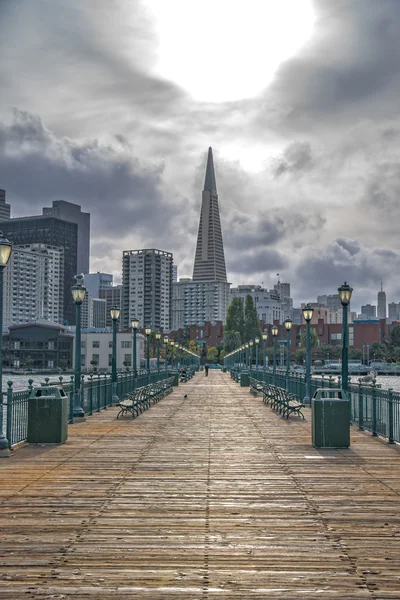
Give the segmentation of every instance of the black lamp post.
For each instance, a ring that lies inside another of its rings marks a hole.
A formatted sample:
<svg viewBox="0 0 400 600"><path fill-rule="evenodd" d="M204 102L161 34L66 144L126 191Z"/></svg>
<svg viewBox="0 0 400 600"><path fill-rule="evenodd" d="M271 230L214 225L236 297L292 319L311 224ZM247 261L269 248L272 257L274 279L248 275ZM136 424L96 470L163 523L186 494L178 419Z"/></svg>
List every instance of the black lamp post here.
<svg viewBox="0 0 400 600"><path fill-rule="evenodd" d="M147 382L149 385L150 381L150 342L151 328L147 327L145 328L146 342L146 358L147 378Z"/></svg>
<svg viewBox="0 0 400 600"><path fill-rule="evenodd" d="M303 317L306 322L306 381L306 392L304 400L305 403L311 403L311 351L310 328L310 324L313 314L313 308L308 305L302 309Z"/></svg>
<svg viewBox="0 0 400 600"><path fill-rule="evenodd" d="M248 370L250 362L249 359L249 343L247 343L245 344L246 356L246 367Z"/></svg>
<svg viewBox="0 0 400 600"><path fill-rule="evenodd" d="M0 343L0 457L9 457L9 443L4 432L3 423L3 402L2 379L2 368L3 358L2 353L3 339L2 335L3 331L3 278L4 270L10 258L12 249L12 244L8 239L4 238L0 231L0 334L1 338Z"/></svg>
<svg viewBox="0 0 400 600"><path fill-rule="evenodd" d="M172 340L170 340L169 343L171 347L171 366L173 370L174 368L174 354L175 342Z"/></svg>
<svg viewBox="0 0 400 600"><path fill-rule="evenodd" d="M155 336L156 337L157 361L157 372L161 371L160 370L160 343L161 335L158 331Z"/></svg>
<svg viewBox="0 0 400 600"><path fill-rule="evenodd" d="M76 307L76 324L75 347L75 364L74 389L73 418L74 422L81 422L86 420L84 412L81 403L81 306L85 298L86 289L83 285L83 278L79 277L76 277L76 283L72 288L72 294Z"/></svg>
<svg viewBox="0 0 400 600"><path fill-rule="evenodd" d="M110 315L112 319L112 403L115 404L119 402L119 399L117 395L117 322L119 318L120 314L120 309L114 305L110 310Z"/></svg>
<svg viewBox="0 0 400 600"><path fill-rule="evenodd" d="M179 369L180 365L180 360L179 348L180 346L178 342L175 342L176 356L176 368Z"/></svg>
<svg viewBox="0 0 400 600"><path fill-rule="evenodd" d="M168 336L165 336L163 342L164 342L165 356L165 369L167 372L168 368L168 363L167 356L168 344L169 340Z"/></svg>
<svg viewBox="0 0 400 600"><path fill-rule="evenodd" d="M345 282L342 286L338 288L339 297L343 308L342 329L342 386L343 390L347 392L348 388L348 307L350 303L351 298L353 289Z"/></svg>
<svg viewBox="0 0 400 600"><path fill-rule="evenodd" d="M276 340L278 333L278 327L275 325L272 326L271 331L273 338L273 385L275 385L276 371Z"/></svg>
<svg viewBox="0 0 400 600"><path fill-rule="evenodd" d="M291 345L290 332L292 327L292 323L291 319L286 319L284 323L287 333L287 353L286 374L286 391L290 390L289 389L289 385L290 365L290 355Z"/></svg>
<svg viewBox="0 0 400 600"><path fill-rule="evenodd" d="M132 344L133 342L132 353L132 366L135 380L137 377L137 330L139 326L139 322L137 319L133 318L131 322L133 337Z"/></svg>
<svg viewBox="0 0 400 600"><path fill-rule="evenodd" d="M250 351L250 373L251 373L253 365L253 349L254 341L252 339L249 341Z"/></svg>

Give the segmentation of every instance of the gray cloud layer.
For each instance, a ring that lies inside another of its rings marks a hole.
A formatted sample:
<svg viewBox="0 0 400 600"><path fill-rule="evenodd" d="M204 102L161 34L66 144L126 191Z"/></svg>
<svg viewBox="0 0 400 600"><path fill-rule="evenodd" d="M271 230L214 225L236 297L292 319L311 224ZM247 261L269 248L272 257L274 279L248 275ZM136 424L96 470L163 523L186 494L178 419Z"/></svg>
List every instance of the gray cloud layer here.
<svg viewBox="0 0 400 600"><path fill-rule="evenodd" d="M54 199L62 198L77 202L93 214L92 268L119 271L122 249L155 245L174 252L182 275L191 275L207 146L213 145L228 266L232 283L261 282L272 285L277 271L291 283L298 302L332 291L346 279L355 287L356 304L374 300L383 276L391 300L400 301L397 211L400 175L398 98L400 91L400 3L396 0L314 0L317 19L313 36L300 52L281 66L273 82L260 97L240 102L216 104L195 103L179 86L151 75L157 44L151 20L141 2L92 0L82 3L75 0L2 0L0 7L0 187L6 188L15 215L37 212ZM248 172L240 162L247 147L264 148L264 170ZM218 148L234 147L237 160L228 160Z"/></svg>

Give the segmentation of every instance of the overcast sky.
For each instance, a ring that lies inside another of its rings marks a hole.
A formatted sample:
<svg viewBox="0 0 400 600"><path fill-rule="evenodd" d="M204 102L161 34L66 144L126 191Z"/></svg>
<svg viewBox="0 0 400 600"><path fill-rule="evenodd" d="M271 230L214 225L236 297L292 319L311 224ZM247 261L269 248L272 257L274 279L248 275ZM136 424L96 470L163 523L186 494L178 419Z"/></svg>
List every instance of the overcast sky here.
<svg viewBox="0 0 400 600"><path fill-rule="evenodd" d="M91 268L120 275L122 250L151 247L173 252L181 277L192 275L207 149L213 147L229 282L261 283L271 288L278 278L291 282L295 305L314 299L317 294L334 293L345 279L354 287L354 308L365 302L375 303L382 277L389 301L400 301L399 195L400 191L400 0L391 0L120 0L0 0L0 188L6 188L13 216L39 214L55 198L76 202L92 215Z"/></svg>

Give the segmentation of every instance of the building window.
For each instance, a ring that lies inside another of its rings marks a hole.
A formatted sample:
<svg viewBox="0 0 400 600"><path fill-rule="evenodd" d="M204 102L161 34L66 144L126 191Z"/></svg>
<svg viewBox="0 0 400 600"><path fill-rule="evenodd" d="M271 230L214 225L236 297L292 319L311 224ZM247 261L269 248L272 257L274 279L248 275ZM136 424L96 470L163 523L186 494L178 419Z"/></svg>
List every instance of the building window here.
<svg viewBox="0 0 400 600"><path fill-rule="evenodd" d="M340 333L332 333L331 336L331 341L340 341L342 338L342 334Z"/></svg>
<svg viewBox="0 0 400 600"><path fill-rule="evenodd" d="M81 354L81 366L84 367L85 365L85 354Z"/></svg>
<svg viewBox="0 0 400 600"><path fill-rule="evenodd" d="M108 357L108 365L109 367L112 366L112 354L109 354Z"/></svg>
<svg viewBox="0 0 400 600"><path fill-rule="evenodd" d="M100 341L98 340L93 340L92 345L93 348L100 348Z"/></svg>
<svg viewBox="0 0 400 600"><path fill-rule="evenodd" d="M349 346L354 346L354 327L349 327Z"/></svg>
<svg viewBox="0 0 400 600"><path fill-rule="evenodd" d="M132 355L130 354L125 354L124 356L124 360L123 362L124 366L131 366L132 362Z"/></svg>
<svg viewBox="0 0 400 600"><path fill-rule="evenodd" d="M132 341L121 341L121 348L132 348Z"/></svg>
<svg viewBox="0 0 400 600"><path fill-rule="evenodd" d="M113 346L113 341L111 340L110 339L108 344L109 348L112 348Z"/></svg>
<svg viewBox="0 0 400 600"><path fill-rule="evenodd" d="M99 364L99 354L92 354L92 356L91 363L96 366Z"/></svg>

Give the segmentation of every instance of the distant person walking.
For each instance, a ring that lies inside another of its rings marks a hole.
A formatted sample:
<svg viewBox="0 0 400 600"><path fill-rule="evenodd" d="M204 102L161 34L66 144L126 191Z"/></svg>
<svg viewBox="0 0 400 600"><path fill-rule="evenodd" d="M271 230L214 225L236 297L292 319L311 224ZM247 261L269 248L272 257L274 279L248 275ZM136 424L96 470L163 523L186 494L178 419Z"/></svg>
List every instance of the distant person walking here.
<svg viewBox="0 0 400 600"><path fill-rule="evenodd" d="M209 366L206 364L204 368L205 368L205 376L208 376Z"/></svg>

